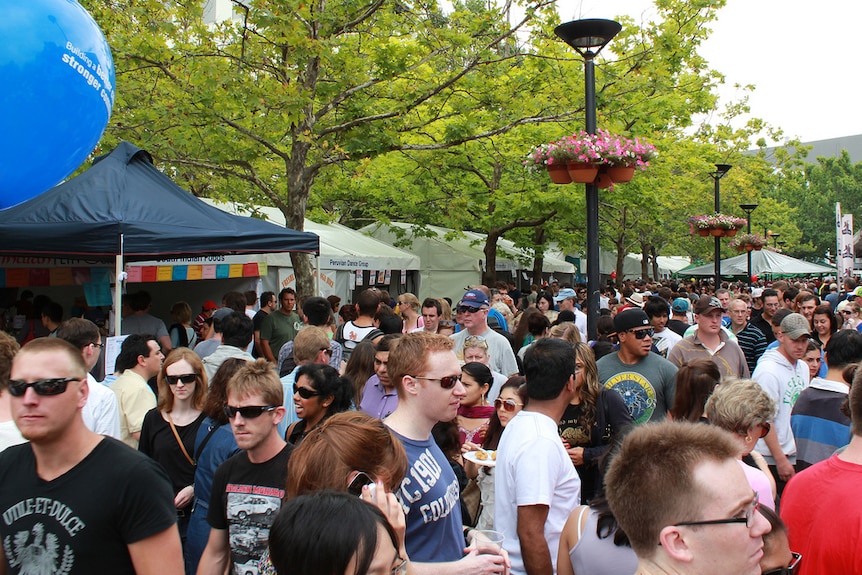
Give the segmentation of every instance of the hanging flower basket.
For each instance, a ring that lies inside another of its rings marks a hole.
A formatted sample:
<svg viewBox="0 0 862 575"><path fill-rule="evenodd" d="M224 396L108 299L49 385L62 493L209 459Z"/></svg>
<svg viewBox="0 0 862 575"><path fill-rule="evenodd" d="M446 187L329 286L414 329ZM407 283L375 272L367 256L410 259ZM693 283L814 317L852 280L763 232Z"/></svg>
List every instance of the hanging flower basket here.
<svg viewBox="0 0 862 575"><path fill-rule="evenodd" d="M710 228L710 235L714 236L715 237L722 237L726 235L726 230L722 228Z"/></svg>
<svg viewBox="0 0 862 575"><path fill-rule="evenodd" d="M730 242L729 245L731 248L735 248L741 252L744 251L760 250L767 245L767 239L757 233L745 234L739 234L734 241Z"/></svg>
<svg viewBox="0 0 862 575"><path fill-rule="evenodd" d="M569 184L573 181L565 164L559 163L557 164L547 165L547 170L552 182L555 184Z"/></svg>
<svg viewBox="0 0 862 575"><path fill-rule="evenodd" d="M607 169L607 174L614 183L626 183L632 180L636 170L635 166L609 166Z"/></svg>
<svg viewBox="0 0 862 575"><path fill-rule="evenodd" d="M567 167L571 182L585 184L591 183L595 180L599 170L597 165L589 163L571 160L567 162Z"/></svg>
<svg viewBox="0 0 862 575"><path fill-rule="evenodd" d="M696 230L699 235L703 237L708 237L710 234L710 230L707 228L701 228L703 229L698 229Z"/></svg>
<svg viewBox="0 0 862 575"><path fill-rule="evenodd" d="M745 218L739 218L732 216L719 213L715 213L689 217L690 229L690 233L700 232L700 230L709 230L710 234L720 237L726 235L735 235L739 229L746 226L748 222ZM717 233L712 230L721 230L723 233ZM731 234L726 232L732 231Z"/></svg>

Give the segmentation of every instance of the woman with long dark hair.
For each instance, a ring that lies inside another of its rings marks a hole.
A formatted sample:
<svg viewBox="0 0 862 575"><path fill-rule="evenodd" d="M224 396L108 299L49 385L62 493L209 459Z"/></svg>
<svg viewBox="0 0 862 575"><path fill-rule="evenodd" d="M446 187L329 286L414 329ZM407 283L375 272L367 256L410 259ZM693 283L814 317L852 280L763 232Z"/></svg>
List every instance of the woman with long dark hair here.
<svg viewBox="0 0 862 575"><path fill-rule="evenodd" d="M461 381L466 391L466 395L462 398L457 417L457 425L460 445L467 442L478 444L482 443L490 418L494 412L494 407L488 404L486 398L493 382L493 376L490 370L486 365L476 362L471 362L462 366L462 374Z"/></svg>
<svg viewBox="0 0 862 575"><path fill-rule="evenodd" d="M721 375L715 363L710 358L699 358L688 362L679 369L676 376L676 387L674 403L668 414L673 420L696 422L704 420L704 407L708 399L721 379Z"/></svg>
<svg viewBox="0 0 862 575"><path fill-rule="evenodd" d="M581 480L581 500L585 505L597 494L603 483L598 461L609 449L614 440L622 436L634 422L622 398L617 392L603 388L599 383L593 351L588 344L581 342L573 344L576 357L576 368L575 381L576 393L559 422L559 433Z"/></svg>

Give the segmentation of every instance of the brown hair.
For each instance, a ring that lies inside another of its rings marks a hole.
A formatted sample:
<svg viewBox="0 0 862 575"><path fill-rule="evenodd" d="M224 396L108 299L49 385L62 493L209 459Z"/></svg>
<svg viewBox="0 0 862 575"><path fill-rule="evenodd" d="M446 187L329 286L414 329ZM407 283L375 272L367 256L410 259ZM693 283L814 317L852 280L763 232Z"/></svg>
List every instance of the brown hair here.
<svg viewBox="0 0 862 575"><path fill-rule="evenodd" d="M432 352L448 351L453 349L455 343L449 337L421 331L407 334L392 342L387 367L388 374L391 382L395 384L399 397L402 397L402 380L404 376L409 375L418 376L423 375L427 368L428 354Z"/></svg>
<svg viewBox="0 0 862 575"><path fill-rule="evenodd" d="M241 397L257 394L261 395L264 402L269 405L282 406L284 402L284 390L272 364L261 358L253 362L248 362L238 370L236 374L227 383L227 394L233 393Z"/></svg>
<svg viewBox="0 0 862 575"><path fill-rule="evenodd" d="M734 459L739 451L738 443L726 432L714 426L674 421L666 421L659 423L649 423L637 427L627 435L617 455L611 462L605 478L607 497L612 511L623 531L628 535L632 547L640 558L653 558L663 528L677 523L699 519L703 495L701 486L696 483L693 476L695 467L706 461L721 462Z"/></svg>
<svg viewBox="0 0 862 575"><path fill-rule="evenodd" d="M6 332L0 331L0 394L7 386L11 371L12 362L20 347L16 340Z"/></svg>
<svg viewBox="0 0 862 575"><path fill-rule="evenodd" d="M202 411L209 417L220 422L222 424L226 424L230 421L224 411L224 407L227 403L227 384L240 368L247 364L247 360L242 358L227 358L217 370L209 384L209 392L207 395L205 404Z"/></svg>
<svg viewBox="0 0 862 575"><path fill-rule="evenodd" d="M189 348L180 347L171 351L165 359L159 372L157 380L158 386L158 409L163 410L169 413L173 410L174 396L166 379L166 370L169 366L182 360L189 362L197 378L195 387L192 397L192 404L195 409L202 409L206 400L208 389L208 379L201 360L199 356Z"/></svg>
<svg viewBox="0 0 862 575"><path fill-rule="evenodd" d="M576 360L580 359L583 364L582 375L582 383L577 392L582 405L581 415L578 423L585 432L590 433L596 418L597 402L602 390L598 377L595 356L592 349L588 344L581 342L573 343Z"/></svg>
<svg viewBox="0 0 862 575"><path fill-rule="evenodd" d="M705 404L722 377L716 364L710 358L699 358L690 361L679 369L676 375L675 387L676 391L673 406L669 411L674 420L686 420L697 423L703 415Z"/></svg>
<svg viewBox="0 0 862 575"><path fill-rule="evenodd" d="M395 491L407 472L408 460L402 444L380 420L359 411L347 411L331 416L310 432L292 453L288 465L286 493L287 498L327 489L346 491L351 471L360 471L367 474L374 480L382 480L386 491Z"/></svg>
<svg viewBox="0 0 862 575"><path fill-rule="evenodd" d="M312 361L317 357L321 350L330 349L330 341L326 331L323 328L309 325L300 330L294 339L294 346L293 355L296 362L307 362Z"/></svg>

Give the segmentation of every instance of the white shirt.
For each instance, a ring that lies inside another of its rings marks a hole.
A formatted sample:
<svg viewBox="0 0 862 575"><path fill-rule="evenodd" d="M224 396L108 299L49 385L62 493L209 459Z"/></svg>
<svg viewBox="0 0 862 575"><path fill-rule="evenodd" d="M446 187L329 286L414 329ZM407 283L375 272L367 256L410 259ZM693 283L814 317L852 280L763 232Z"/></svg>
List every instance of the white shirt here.
<svg viewBox="0 0 862 575"><path fill-rule="evenodd" d="M89 372L87 378L89 390L89 395L86 403L82 410L82 415L85 425L92 431L98 434L109 436L119 440L121 439L118 401L115 393L95 379Z"/></svg>

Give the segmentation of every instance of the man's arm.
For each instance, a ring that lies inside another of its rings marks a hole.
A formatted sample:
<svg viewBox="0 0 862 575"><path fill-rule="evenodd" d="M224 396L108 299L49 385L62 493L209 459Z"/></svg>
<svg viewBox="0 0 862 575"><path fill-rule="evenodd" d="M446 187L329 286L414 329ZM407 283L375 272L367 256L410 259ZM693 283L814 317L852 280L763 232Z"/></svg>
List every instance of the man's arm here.
<svg viewBox="0 0 862 575"><path fill-rule="evenodd" d="M260 350L262 354L269 362L276 363L276 359L274 356L269 343L269 340L265 339L261 339L260 342L261 346Z"/></svg>
<svg viewBox="0 0 862 575"><path fill-rule="evenodd" d="M227 530L221 529L211 528L209 538L200 560L197 572L197 575L224 575L229 567L230 551L228 534Z"/></svg>
<svg viewBox="0 0 862 575"><path fill-rule="evenodd" d="M776 428L774 424L764 440L775 462L779 476L782 480L787 481L795 474L795 469L785 454L784 454L777 436Z"/></svg>
<svg viewBox="0 0 862 575"><path fill-rule="evenodd" d="M167 355L173 348L171 340L169 335L164 335L160 337L159 336L158 340L161 346L162 351L164 355Z"/></svg>
<svg viewBox="0 0 862 575"><path fill-rule="evenodd" d="M544 534L544 528L549 512L549 505L527 505L517 507L517 532L520 543L521 552L525 571L531 575L553 575L554 567L547 541Z"/></svg>
<svg viewBox="0 0 862 575"><path fill-rule="evenodd" d="M505 561L501 555L481 555L474 550L459 561L440 563L422 563L410 562L412 575L486 575L502 573L506 573Z"/></svg>
<svg viewBox="0 0 862 575"><path fill-rule="evenodd" d="M166 530L139 541L128 545L129 552L135 571L139 575L184 575L184 567L182 547L177 526L174 524Z"/></svg>

